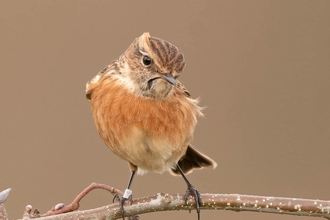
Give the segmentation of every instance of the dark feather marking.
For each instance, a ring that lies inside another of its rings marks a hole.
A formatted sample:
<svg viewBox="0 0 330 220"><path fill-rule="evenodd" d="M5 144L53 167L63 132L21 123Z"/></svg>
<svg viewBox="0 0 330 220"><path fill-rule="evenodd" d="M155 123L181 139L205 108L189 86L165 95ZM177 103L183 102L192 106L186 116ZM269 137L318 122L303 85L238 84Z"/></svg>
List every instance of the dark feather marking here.
<svg viewBox="0 0 330 220"><path fill-rule="evenodd" d="M155 38L151 38L150 41L151 47L152 49L157 55L161 60L162 63L164 63L164 62L160 49L156 46L159 45L155 42Z"/></svg>
<svg viewBox="0 0 330 220"><path fill-rule="evenodd" d="M104 74L106 71L107 73L107 71L110 67L108 64L104 69L99 72L102 74Z"/></svg>
<svg viewBox="0 0 330 220"><path fill-rule="evenodd" d="M176 46L173 45L169 43L169 53L167 54L169 66L170 64L172 67L175 62L174 58L179 54L181 54L181 53Z"/></svg>
<svg viewBox="0 0 330 220"><path fill-rule="evenodd" d="M176 70L177 72L181 72L183 69L185 65L184 59L182 54L180 53L176 60L176 64L179 64L177 65L176 66Z"/></svg>
<svg viewBox="0 0 330 220"><path fill-rule="evenodd" d="M170 60L171 58L171 60L175 60L176 57L180 54L181 54L177 48L175 47L173 47L172 51L174 52L172 53L171 54Z"/></svg>
<svg viewBox="0 0 330 220"><path fill-rule="evenodd" d="M171 54L172 50L171 51L172 47L171 49L172 46L169 42L165 41L164 40L166 52L167 56L167 58L166 62L168 63L170 61L169 57L171 57L169 55Z"/></svg>
<svg viewBox="0 0 330 220"><path fill-rule="evenodd" d="M179 64L180 63L183 61L183 55L180 53L176 60Z"/></svg>
<svg viewBox="0 0 330 220"><path fill-rule="evenodd" d="M181 82L177 80L177 86L180 91L184 92L184 96L185 95L190 98L191 98L191 94L189 92Z"/></svg>
<svg viewBox="0 0 330 220"><path fill-rule="evenodd" d="M158 45L160 48L161 54L161 58L163 65L165 62L166 64L168 60L166 54L167 54L166 51L164 44L164 41L162 40L157 39L158 41Z"/></svg>

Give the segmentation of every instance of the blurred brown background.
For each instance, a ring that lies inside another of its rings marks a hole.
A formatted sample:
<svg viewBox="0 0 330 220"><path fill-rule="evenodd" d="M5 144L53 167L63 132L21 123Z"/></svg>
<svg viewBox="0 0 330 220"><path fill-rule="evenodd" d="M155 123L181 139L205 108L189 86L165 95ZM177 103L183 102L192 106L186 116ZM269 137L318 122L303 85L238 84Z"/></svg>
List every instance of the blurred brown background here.
<svg viewBox="0 0 330 220"><path fill-rule="evenodd" d="M70 203L80 191L94 181L125 189L129 175L128 164L112 154L98 136L91 117L90 104L85 98L85 83L113 59L125 51L134 38L147 31L176 45L184 52L187 65L181 79L194 97L201 97L201 105L207 106L205 119L200 117L193 144L218 162L217 170L197 171L188 176L194 185L202 192L234 193L309 198L330 199L329 155L330 151L330 0L256 1L79 1L14 1L9 0L0 2L0 46L0 92L1 96L0 133L1 145L0 190L11 187L12 191L6 205L10 219L20 218L26 205L31 204L43 213L59 202ZM160 192L183 193L187 187L181 178L151 173L134 179L133 190L135 198ZM297 219L298 217L243 212L239 213L226 211L202 211L202 219ZM108 193L97 189L82 201L81 209L88 209L112 203L112 196ZM141 219L198 219L195 212L182 211L145 214Z"/></svg>

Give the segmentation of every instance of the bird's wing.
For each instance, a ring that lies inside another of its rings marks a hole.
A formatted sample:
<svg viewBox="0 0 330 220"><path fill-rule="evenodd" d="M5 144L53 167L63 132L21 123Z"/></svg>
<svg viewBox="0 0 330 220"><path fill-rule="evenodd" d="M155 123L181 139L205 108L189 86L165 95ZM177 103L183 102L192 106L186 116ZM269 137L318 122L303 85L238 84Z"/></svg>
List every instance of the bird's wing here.
<svg viewBox="0 0 330 220"><path fill-rule="evenodd" d="M109 73L109 76L114 73L119 72L118 66L117 64L117 60L118 59L114 60L108 65L100 71L97 75L92 78L92 80L88 81L86 85L86 97L89 101L91 98L91 96L95 87L95 86L92 85L96 84L102 78L104 78L104 75Z"/></svg>

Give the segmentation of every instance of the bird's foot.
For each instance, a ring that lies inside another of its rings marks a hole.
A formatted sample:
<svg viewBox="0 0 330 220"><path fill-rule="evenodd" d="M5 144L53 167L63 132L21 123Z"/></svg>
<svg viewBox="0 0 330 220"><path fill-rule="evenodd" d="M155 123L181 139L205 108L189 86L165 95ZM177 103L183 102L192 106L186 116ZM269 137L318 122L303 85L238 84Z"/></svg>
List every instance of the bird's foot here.
<svg viewBox="0 0 330 220"><path fill-rule="evenodd" d="M120 202L120 197L118 193L116 193L113 198L113 203L115 203L115 201Z"/></svg>
<svg viewBox="0 0 330 220"><path fill-rule="evenodd" d="M113 198L113 202L115 202L115 200L119 202L120 207L120 211L122 215L123 220L124 220L124 206L123 208L125 201L127 201L128 200L131 204L132 200L132 191L130 189L126 189L123 196L121 197L116 193Z"/></svg>
<svg viewBox="0 0 330 220"><path fill-rule="evenodd" d="M200 220L200 207L202 204L202 198L201 200L200 192L197 190L196 190L192 184L188 184L188 187L184 196L185 203L188 204L188 200L189 196L193 196L196 204L196 208L198 216L198 220Z"/></svg>

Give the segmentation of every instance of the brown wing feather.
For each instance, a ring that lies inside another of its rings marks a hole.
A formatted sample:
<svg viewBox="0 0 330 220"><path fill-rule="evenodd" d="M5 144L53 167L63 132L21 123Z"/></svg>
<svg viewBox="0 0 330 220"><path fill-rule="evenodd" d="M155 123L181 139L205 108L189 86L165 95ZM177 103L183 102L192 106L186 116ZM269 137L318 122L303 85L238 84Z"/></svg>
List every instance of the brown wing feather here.
<svg viewBox="0 0 330 220"><path fill-rule="evenodd" d="M95 88L98 84L96 82L100 80L100 79L103 80L106 78L102 77L103 75L109 73L109 72L121 74L120 73L118 66L118 59L115 59L108 65L104 68L91 80L87 82L86 87L86 98L89 100L91 100L91 97L93 92Z"/></svg>

